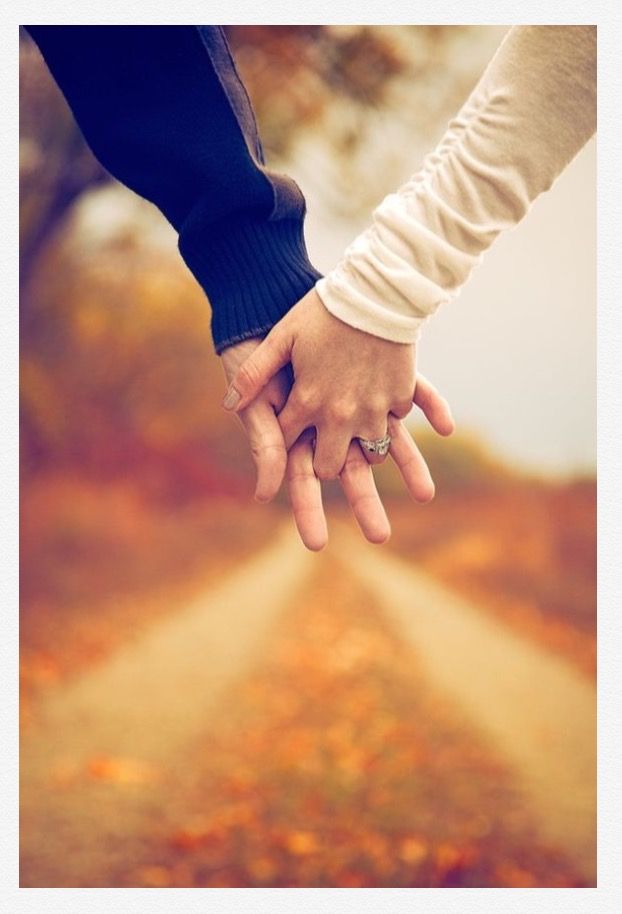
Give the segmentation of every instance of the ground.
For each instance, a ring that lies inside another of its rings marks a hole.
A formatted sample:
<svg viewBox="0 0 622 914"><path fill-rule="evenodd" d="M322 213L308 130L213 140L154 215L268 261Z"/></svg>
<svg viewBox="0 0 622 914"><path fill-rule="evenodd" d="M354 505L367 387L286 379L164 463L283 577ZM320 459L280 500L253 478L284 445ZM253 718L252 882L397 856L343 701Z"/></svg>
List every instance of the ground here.
<svg viewBox="0 0 622 914"><path fill-rule="evenodd" d="M405 583L395 599L417 612L417 595L434 594L428 617L448 626L442 649L451 650L451 627L459 623L473 636L479 623L494 641L497 655L528 657L529 675L515 680L513 704L501 688L488 690L489 704L521 714L520 691L546 681L548 691L568 683L585 702L568 726L578 737L591 726L593 683L581 665L512 625L500 627L490 608L465 603L453 589L438 596L432 580L411 561L359 544L335 520L328 552L314 557L297 545L289 524L279 533L277 516L268 536L251 510L237 553L229 542L229 562L171 600L162 589L157 611L139 610L145 595L135 597L137 625L118 625L118 613L101 622L101 650L85 660L71 631L75 610L62 616L73 648L57 659L56 676L26 682L28 711L22 740L22 885L113 885L114 886L575 886L592 884L594 866L590 817L576 808L576 825L553 839L544 819L574 815L564 784L545 783L550 809L543 809L541 787L522 775L540 765L546 781L550 734L541 732L547 723L547 701L528 717L522 741L532 749L527 759L495 728L495 717L469 705L477 686L475 671L465 680L462 695L437 674L405 621L393 613L393 596L375 590L369 576L391 574ZM590 797L592 746L586 746L583 766L575 758L574 783ZM32 618L23 631L23 654L32 660ZM487 656L473 658L486 684Z"/></svg>

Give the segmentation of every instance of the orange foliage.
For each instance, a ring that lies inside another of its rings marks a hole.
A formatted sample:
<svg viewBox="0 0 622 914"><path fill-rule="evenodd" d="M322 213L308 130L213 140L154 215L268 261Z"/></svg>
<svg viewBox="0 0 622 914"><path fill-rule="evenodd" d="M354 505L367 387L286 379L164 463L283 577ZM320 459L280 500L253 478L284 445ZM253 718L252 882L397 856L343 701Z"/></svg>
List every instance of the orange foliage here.
<svg viewBox="0 0 622 914"><path fill-rule="evenodd" d="M187 818L180 814L165 846L154 847L154 865L165 863L170 886L468 886L581 885L564 856L538 839L512 778L490 746L478 741L441 697L430 693L411 653L364 592L326 566L320 580L290 612L260 667L230 692L225 707L193 760L192 782L186 796ZM148 885L150 876L131 871L125 884Z"/></svg>
<svg viewBox="0 0 622 914"><path fill-rule="evenodd" d="M402 502L393 504L390 511L393 529L390 547L469 596L481 607L493 613L525 635L570 659L590 675L594 675L596 662L596 485L591 481L555 484L509 478L490 488L468 486L447 494L441 493L422 513Z"/></svg>
<svg viewBox="0 0 622 914"><path fill-rule="evenodd" d="M138 759L124 758L115 758L107 756L97 756L88 760L87 767L87 774L91 779L119 784L143 784L151 782L157 777L157 772L150 766Z"/></svg>
<svg viewBox="0 0 622 914"><path fill-rule="evenodd" d="M94 664L160 616L173 612L201 590L219 581L235 563L261 546L281 517L268 507L233 500L197 500L192 505L168 506L152 502L133 486L121 481L101 484L65 475L40 475L22 493L20 512L20 673L23 720L27 721L32 699L43 689Z"/></svg>

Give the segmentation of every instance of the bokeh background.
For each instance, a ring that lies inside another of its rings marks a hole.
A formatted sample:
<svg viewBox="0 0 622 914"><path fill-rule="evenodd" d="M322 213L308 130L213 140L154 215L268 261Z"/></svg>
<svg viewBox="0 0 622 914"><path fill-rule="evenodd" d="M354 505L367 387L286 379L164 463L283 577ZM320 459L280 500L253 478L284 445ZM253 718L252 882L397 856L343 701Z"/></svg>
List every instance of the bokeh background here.
<svg viewBox="0 0 622 914"><path fill-rule="evenodd" d="M24 32L20 35L21 339L21 550L22 886L574 886L594 884L595 466L595 146L592 140L520 226L496 243L459 298L429 323L420 346L420 366L450 400L459 430L450 440L438 440L413 416L412 427L437 484L436 500L423 508L408 501L389 463L377 475L394 531L383 550L362 544L336 484L324 489L332 542L321 556L310 556L294 541L285 493L269 508L252 503L252 466L241 430L219 407L225 385L209 334L209 304L177 254L175 234L155 209L113 181L92 157L33 43ZM497 26L230 26L226 31L257 114L269 165L295 177L308 197L307 241L311 259L324 272L367 221L371 208L412 173L467 95L506 32Z"/></svg>

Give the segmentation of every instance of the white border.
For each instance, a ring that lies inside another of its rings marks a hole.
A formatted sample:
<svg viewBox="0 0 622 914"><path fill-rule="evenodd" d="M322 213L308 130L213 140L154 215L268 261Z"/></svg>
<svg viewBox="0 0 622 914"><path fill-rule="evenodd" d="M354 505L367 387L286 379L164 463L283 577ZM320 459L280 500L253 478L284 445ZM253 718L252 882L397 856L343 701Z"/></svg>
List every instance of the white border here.
<svg viewBox="0 0 622 914"><path fill-rule="evenodd" d="M0 76L2 80L2 130L0 134L0 194L4 242L0 250L0 274L4 303L0 310L2 447L0 457L2 546L0 669L2 673L2 752L0 759L3 823L0 829L1 893L2 909L13 912L171 911L266 912L411 912L414 906L426 912L504 911L511 912L605 912L622 910L622 881L616 861L622 854L622 823L620 745L622 706L620 683L616 678L620 652L620 558L622 554L622 477L614 456L621 454L622 346L621 219L619 110L622 97L622 18L612 2L558 2L553 5L534 0L489 2L465 0L436 3L422 1L346 3L335 0L298 4L261 0L232 3L112 0L102 5L64 2L3 4L0 25ZM599 264L598 421L599 483L599 888L591 889L18 889L17 762L17 562L18 486L17 435L17 362L18 350L17 215L18 23L187 23L191 22L304 23L436 23L440 24L595 23L599 26Z"/></svg>

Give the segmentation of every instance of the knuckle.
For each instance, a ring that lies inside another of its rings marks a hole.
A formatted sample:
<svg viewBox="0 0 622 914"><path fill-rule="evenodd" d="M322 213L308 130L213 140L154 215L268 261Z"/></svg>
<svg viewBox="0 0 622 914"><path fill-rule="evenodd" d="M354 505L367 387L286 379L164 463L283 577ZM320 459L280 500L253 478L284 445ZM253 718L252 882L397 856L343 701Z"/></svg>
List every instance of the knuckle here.
<svg viewBox="0 0 622 914"><path fill-rule="evenodd" d="M313 388L302 388L297 391L296 399L295 401L298 408L307 413L314 412L318 404L318 396L316 392Z"/></svg>
<svg viewBox="0 0 622 914"><path fill-rule="evenodd" d="M411 411L413 404L411 398L405 399L403 398L396 401L392 407L391 412L400 419L405 418Z"/></svg>
<svg viewBox="0 0 622 914"><path fill-rule="evenodd" d="M366 409L369 415L377 417L386 415L388 411L388 404L386 398L377 394L368 398L366 405Z"/></svg>
<svg viewBox="0 0 622 914"><path fill-rule="evenodd" d="M351 422L355 414L355 408L354 404L348 401L336 401L329 404L326 411L327 417L332 423L340 425L345 425Z"/></svg>
<svg viewBox="0 0 622 914"><path fill-rule="evenodd" d="M249 359L239 367L237 378L238 383L244 386L252 386L259 380L259 370L255 360Z"/></svg>

